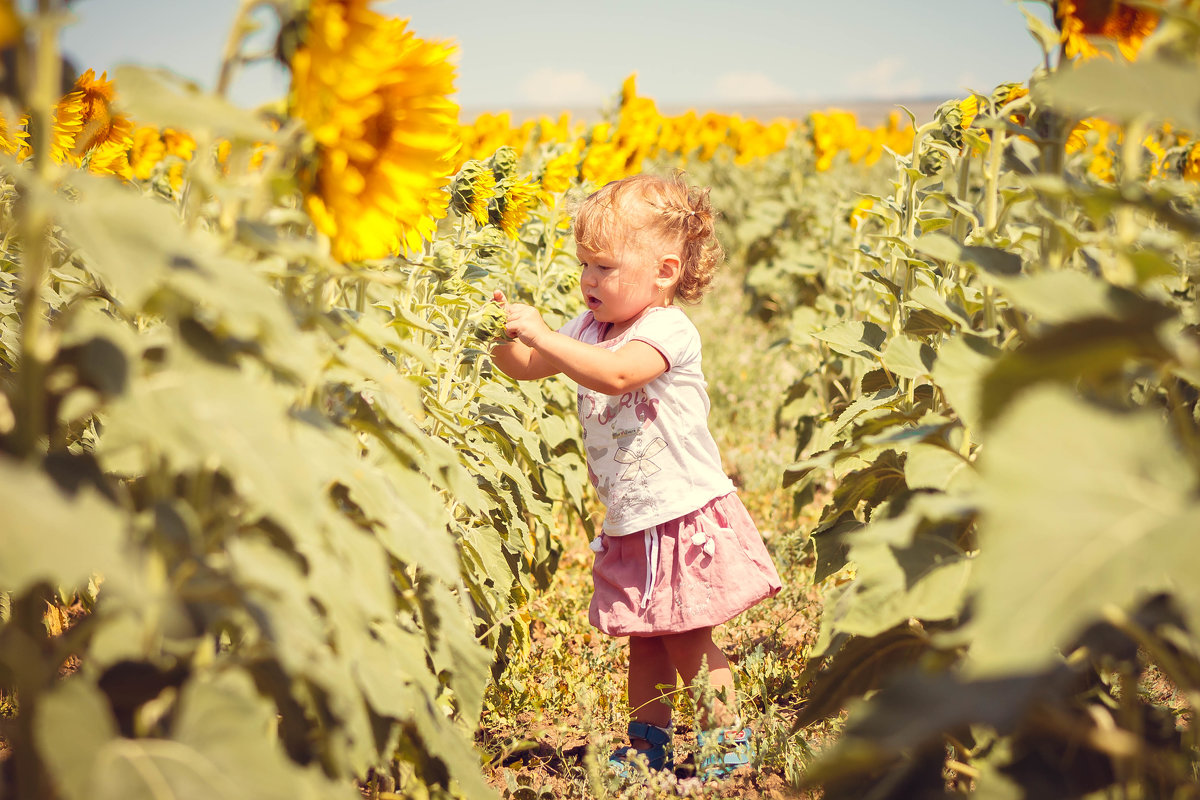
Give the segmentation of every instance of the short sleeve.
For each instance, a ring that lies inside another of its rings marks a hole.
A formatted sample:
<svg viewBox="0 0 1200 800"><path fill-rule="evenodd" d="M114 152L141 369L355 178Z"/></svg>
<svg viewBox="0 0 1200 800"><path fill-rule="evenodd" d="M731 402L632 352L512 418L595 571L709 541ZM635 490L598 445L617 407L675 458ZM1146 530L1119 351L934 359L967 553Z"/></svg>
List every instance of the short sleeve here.
<svg viewBox="0 0 1200 800"><path fill-rule="evenodd" d="M699 359L701 353L699 332L684 312L677 308L669 307L649 314L639 321L629 337L630 341L636 340L648 343L660 352L668 363L668 369L675 369Z"/></svg>
<svg viewBox="0 0 1200 800"><path fill-rule="evenodd" d="M563 334L573 339L581 340L582 334L587 325L591 311L585 311L569 321L559 328L558 332Z"/></svg>

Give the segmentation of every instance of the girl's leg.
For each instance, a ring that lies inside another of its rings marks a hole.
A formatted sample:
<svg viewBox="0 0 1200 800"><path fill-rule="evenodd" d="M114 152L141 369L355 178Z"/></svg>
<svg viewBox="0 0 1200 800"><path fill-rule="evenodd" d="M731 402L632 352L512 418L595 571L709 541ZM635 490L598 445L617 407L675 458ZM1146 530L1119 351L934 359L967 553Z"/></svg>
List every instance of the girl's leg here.
<svg viewBox="0 0 1200 800"><path fill-rule="evenodd" d="M712 718L708 718L704 709L697 709L702 716L697 721L703 729L729 726L734 723L736 707L732 671L725 655L712 640L712 627L707 627L661 637L664 649L686 685L690 686L692 681L699 672L703 661L707 661L710 687L719 695L723 693L728 702L729 707L718 698L714 698Z"/></svg>
<svg viewBox="0 0 1200 800"><path fill-rule="evenodd" d="M672 710L670 700L658 686L663 685L674 688L676 681L676 671L662 637L646 637L632 636L630 640L628 683L628 699L631 719L666 728L670 725ZM649 747L649 743L639 739L630 743L639 750Z"/></svg>

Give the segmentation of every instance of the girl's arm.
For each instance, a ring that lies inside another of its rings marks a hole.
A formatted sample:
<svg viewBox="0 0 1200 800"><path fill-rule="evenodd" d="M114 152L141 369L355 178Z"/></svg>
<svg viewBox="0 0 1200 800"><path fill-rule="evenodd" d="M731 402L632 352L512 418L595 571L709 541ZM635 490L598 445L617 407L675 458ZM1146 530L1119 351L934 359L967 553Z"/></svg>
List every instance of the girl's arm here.
<svg viewBox="0 0 1200 800"><path fill-rule="evenodd" d="M491 354L494 365L507 375L518 380L540 379L556 374L561 371L545 361L536 351L520 340L492 345ZM494 301L507 311L508 304L502 291L497 289L493 295Z"/></svg>
<svg viewBox="0 0 1200 800"><path fill-rule="evenodd" d="M548 363L533 349L518 340L510 343L495 344L492 348L491 353L494 364L504 373L518 380L542 379L561 371Z"/></svg>
<svg viewBox="0 0 1200 800"><path fill-rule="evenodd" d="M585 387L609 395L618 395L640 388L666 371L668 363L659 351L645 342L632 341L614 351L582 342L548 328L537 311L526 304L507 304L502 293L496 292L496 300L505 306L508 313L507 332L519 342L497 346L492 352L501 357L496 362L501 370L514 377L540 377L561 372Z"/></svg>

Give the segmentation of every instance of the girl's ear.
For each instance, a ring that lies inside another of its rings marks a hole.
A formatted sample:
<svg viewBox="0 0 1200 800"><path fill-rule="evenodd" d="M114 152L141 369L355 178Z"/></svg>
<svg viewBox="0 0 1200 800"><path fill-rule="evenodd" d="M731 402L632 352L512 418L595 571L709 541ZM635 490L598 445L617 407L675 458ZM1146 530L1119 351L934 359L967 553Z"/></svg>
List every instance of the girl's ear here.
<svg viewBox="0 0 1200 800"><path fill-rule="evenodd" d="M681 279L682 269L681 260L678 255L672 253L661 256L660 260L658 274L656 277L656 283L664 288L674 286Z"/></svg>

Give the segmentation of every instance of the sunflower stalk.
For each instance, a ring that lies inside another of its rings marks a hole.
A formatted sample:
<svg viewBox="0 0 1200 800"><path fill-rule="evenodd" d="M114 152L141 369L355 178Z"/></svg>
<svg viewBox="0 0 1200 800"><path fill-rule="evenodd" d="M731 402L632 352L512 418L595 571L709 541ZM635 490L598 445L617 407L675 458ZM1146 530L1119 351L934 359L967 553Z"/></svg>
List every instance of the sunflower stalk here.
<svg viewBox="0 0 1200 800"><path fill-rule="evenodd" d="M1120 185L1124 193L1132 193L1136 188L1140 180L1143 151L1142 142L1146 134L1147 124L1144 119L1139 119L1128 124L1122 144L1121 173L1119 177ZM1129 252L1136 241L1138 233L1137 205L1129 203L1125 203L1116 209L1115 217L1116 242L1120 252Z"/></svg>
<svg viewBox="0 0 1200 800"><path fill-rule="evenodd" d="M964 207L969 202L970 190L970 175L972 159L974 152L973 148L968 144L961 155L958 166L955 196ZM952 230L952 238L959 242L964 241L967 234L967 214L962 210L954 209L955 215ZM950 264L947 284L957 281L958 264Z"/></svg>
<svg viewBox="0 0 1200 800"><path fill-rule="evenodd" d="M215 92L217 96L225 98L237 68L244 61L241 55L243 45L247 36L254 28L250 20L251 13L262 4L261 0L242 0L230 29L219 69Z"/></svg>
<svg viewBox="0 0 1200 800"><path fill-rule="evenodd" d="M31 110L34 145L34 178L21 190L17 210L19 235L22 252L21 262L20 357L16 429L14 437L16 453L27 459L40 459L43 439L47 434L49 422L45 413L45 374L56 349L48 323L44 291L49 273L51 212L46 190L52 185L56 166L51 157L55 105L61 80L61 66L57 38L60 22L56 0L39 0L38 14L33 23L35 42L33 53L28 52L28 44L22 41L19 68L23 69L32 64L32 75L22 75L22 85L29 87L25 103Z"/></svg>
<svg viewBox="0 0 1200 800"><path fill-rule="evenodd" d="M989 148L985 192L985 220L984 229L987 240L994 243L997 239L999 223L1000 176L1007 130L1002 122L992 127ZM984 323L986 331L995 331L997 327L996 299L994 286L989 282L983 288L984 304Z"/></svg>
<svg viewBox="0 0 1200 800"><path fill-rule="evenodd" d="M1052 270L1061 269L1066 259L1066 243L1064 235L1054 223L1054 219L1061 218L1065 208L1065 200L1057 196L1043 198L1051 217L1042 221L1040 251L1042 264ZM1041 149L1042 173L1061 179L1065 172L1065 130L1070 128L1056 115L1051 120L1054 127L1049 138L1044 143Z"/></svg>

